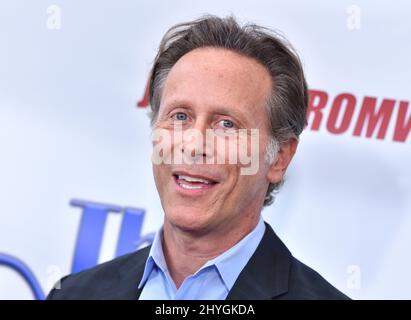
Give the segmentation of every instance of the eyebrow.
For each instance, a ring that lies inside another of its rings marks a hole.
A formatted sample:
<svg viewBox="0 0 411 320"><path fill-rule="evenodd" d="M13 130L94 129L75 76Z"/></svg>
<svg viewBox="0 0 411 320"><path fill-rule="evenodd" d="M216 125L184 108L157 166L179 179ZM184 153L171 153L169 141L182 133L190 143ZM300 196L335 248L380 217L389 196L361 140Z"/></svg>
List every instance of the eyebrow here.
<svg viewBox="0 0 411 320"><path fill-rule="evenodd" d="M225 105L214 105L213 110L214 108L214 112L223 115L232 116L243 122L246 120L246 116L242 112L238 112L235 108L231 108ZM166 105L166 109L167 113L170 109L181 107L182 108L193 109L192 103L188 100L184 100L172 99L172 101Z"/></svg>

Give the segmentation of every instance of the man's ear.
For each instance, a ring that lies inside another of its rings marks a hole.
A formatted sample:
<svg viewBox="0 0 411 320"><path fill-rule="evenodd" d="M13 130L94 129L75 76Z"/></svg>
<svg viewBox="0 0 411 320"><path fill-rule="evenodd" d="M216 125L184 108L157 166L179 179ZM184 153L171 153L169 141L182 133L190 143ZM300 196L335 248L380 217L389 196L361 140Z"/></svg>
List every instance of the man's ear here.
<svg viewBox="0 0 411 320"><path fill-rule="evenodd" d="M297 138L290 138L288 141L281 144L277 156L273 162L270 166L268 174L268 178L269 182L274 184L279 182L282 180L287 168L291 161L296 151L299 142Z"/></svg>

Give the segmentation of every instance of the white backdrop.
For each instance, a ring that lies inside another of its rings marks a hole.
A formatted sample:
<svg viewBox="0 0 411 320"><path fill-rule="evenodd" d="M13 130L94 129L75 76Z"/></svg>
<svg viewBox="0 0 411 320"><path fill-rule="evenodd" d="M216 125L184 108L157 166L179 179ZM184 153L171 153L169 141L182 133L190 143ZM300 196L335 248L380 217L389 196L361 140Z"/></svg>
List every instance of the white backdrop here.
<svg viewBox="0 0 411 320"><path fill-rule="evenodd" d="M146 108L137 108L136 103L142 99L149 69L162 35L171 25L210 13L224 16L232 13L243 22L250 21L283 31L302 57L310 89L327 92L328 96L318 130L313 129L314 113L309 116L309 125L302 135L297 154L289 170L286 183L272 206L264 210L264 215L295 256L318 271L335 286L352 298L411 299L411 184L410 111L411 31L411 5L404 1L340 1L220 1L110 1L29 1L1 0L0 9L0 252L18 258L29 267L46 293L58 277L70 272L82 210L69 204L72 198L104 203L145 209L143 235L155 231L161 224L163 215L152 177L150 159L150 131ZM383 139L376 138L381 123L366 137L367 121L360 136L353 135L361 113L364 97L376 97L376 113L380 108L389 125ZM33 295L25 281L10 267L0 264L0 299L32 299ZM122 214L110 214L106 221L99 262L114 258ZM354 96L352 106L345 100L338 104L340 93ZM382 107L383 99L393 99L392 105ZM323 101L318 97L311 102L316 107Z"/></svg>

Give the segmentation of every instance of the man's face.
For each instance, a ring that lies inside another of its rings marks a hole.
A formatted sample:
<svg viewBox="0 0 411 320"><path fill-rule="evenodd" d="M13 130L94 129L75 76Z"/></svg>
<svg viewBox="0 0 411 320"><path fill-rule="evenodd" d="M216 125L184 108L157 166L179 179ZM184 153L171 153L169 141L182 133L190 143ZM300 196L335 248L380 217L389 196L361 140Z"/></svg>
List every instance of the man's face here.
<svg viewBox="0 0 411 320"><path fill-rule="evenodd" d="M246 230L257 222L269 183L268 174L270 166L264 159L266 147L270 138L268 116L266 109L266 103L271 91L272 83L268 71L255 60L224 49L208 48L200 48L192 51L182 57L172 68L165 80L158 117L152 130L164 130L172 135L176 129L175 124L179 125L182 132L194 129L206 136L207 129L223 132L235 132L239 129L259 129L258 152L258 171L251 175L242 175L241 168L245 166L240 163L229 163L228 158L224 164L205 164L207 159L219 157L227 158L229 152L220 152L215 148L205 144L199 137L190 140L191 149L186 142L173 139L169 149L163 152L170 154L181 153L183 157L189 153L194 160L190 163L153 164L154 177L165 214L165 223L186 231L201 233L206 233L212 230L222 232L234 228ZM203 151L188 151L193 149L193 145L204 146Z"/></svg>

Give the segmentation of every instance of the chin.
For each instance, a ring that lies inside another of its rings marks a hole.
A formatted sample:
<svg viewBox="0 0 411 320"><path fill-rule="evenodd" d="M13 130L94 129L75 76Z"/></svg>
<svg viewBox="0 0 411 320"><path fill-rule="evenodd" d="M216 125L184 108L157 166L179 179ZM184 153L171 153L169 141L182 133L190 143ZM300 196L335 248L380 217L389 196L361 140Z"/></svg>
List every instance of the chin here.
<svg viewBox="0 0 411 320"><path fill-rule="evenodd" d="M210 226L211 218L209 214L205 215L203 210L196 208L182 207L178 206L174 206L166 211L166 218L169 223L175 227L188 232L198 232L206 229Z"/></svg>

